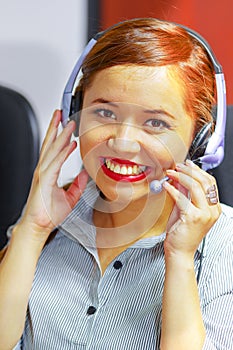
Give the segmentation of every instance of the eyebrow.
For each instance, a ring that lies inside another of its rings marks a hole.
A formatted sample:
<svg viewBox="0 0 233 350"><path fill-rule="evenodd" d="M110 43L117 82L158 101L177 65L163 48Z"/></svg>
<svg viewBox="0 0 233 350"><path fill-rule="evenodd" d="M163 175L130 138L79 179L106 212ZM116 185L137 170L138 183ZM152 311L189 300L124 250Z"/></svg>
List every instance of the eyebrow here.
<svg viewBox="0 0 233 350"><path fill-rule="evenodd" d="M164 110L160 109L154 109L150 110L144 110L143 112L147 114L152 114L156 115L159 114L163 114L170 118L175 119L176 119L175 116Z"/></svg>
<svg viewBox="0 0 233 350"><path fill-rule="evenodd" d="M161 109L147 109L142 111L144 112L142 113L149 114L155 114L153 115L163 114L170 118L175 119L173 120L177 119L173 115L166 111ZM114 107L119 108L118 104L113 102L111 102L103 98L98 98L94 100L93 99L92 104L96 104L100 103L107 104Z"/></svg>
<svg viewBox="0 0 233 350"><path fill-rule="evenodd" d="M119 106L115 103L109 101L103 98L98 98L94 100L90 103L92 104L95 104L100 103L107 104L111 106L119 108Z"/></svg>

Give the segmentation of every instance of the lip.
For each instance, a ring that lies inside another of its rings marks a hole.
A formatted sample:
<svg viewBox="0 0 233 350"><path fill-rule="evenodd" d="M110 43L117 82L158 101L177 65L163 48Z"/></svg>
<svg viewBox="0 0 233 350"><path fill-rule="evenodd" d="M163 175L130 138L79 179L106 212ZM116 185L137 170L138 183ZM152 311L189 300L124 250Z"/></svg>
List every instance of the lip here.
<svg viewBox="0 0 233 350"><path fill-rule="evenodd" d="M116 173L109 169L106 165L106 161L109 160L115 163L116 164L128 166L143 166L143 165L132 162L128 160L121 159L115 158L111 158L101 157L100 160L101 163L101 167L105 175L106 175L110 178L116 181L135 182L145 179L151 171L151 168L148 166L146 166L146 169L139 174L131 175L127 175L129 174L124 175L119 173Z"/></svg>

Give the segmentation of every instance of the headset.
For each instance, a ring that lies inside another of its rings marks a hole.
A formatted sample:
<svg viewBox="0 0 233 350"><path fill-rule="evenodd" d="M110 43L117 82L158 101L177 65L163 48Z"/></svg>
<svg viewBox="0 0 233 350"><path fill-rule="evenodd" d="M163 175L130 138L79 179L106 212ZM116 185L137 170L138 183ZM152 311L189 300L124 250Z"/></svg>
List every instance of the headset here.
<svg viewBox="0 0 233 350"><path fill-rule="evenodd" d="M224 157L224 143L226 123L226 91L224 75L221 67L208 43L200 34L185 26L175 23L177 25L186 30L190 36L194 38L203 46L212 62L214 68L216 84L217 98L216 114L213 118L215 121L215 128L212 134L212 123L206 123L196 135L189 150L189 157L203 169L207 171L218 166L222 161ZM62 122L63 128L67 124L71 115L79 112L80 108L81 96L75 97L72 94L76 80L86 57L98 40L100 38L109 30L116 26L116 25L98 33L90 40L76 63L64 89L61 106L62 112ZM163 182L169 180L167 176L161 180L155 180L150 183L150 188L152 192L156 194L161 192ZM200 256L200 261L197 273L197 283L198 285L201 275L202 265L205 243L205 237L202 242L202 246Z"/></svg>
<svg viewBox="0 0 233 350"><path fill-rule="evenodd" d="M221 67L208 43L201 35L185 26L179 24L175 24L184 29L203 46L213 64L215 75L217 96L216 117L212 118L216 120L214 132L212 134L212 123L205 124L195 137L189 151L189 155L191 159L196 161L205 171L216 167L221 163L224 157L224 144L226 121L226 92L224 75ZM64 89L61 106L62 112L62 125L65 126L69 120L70 115L79 111L80 107L79 101L72 94L76 79L82 67L83 62L88 54L100 38L107 32L115 26L112 26L106 30L98 33L90 40L76 63Z"/></svg>

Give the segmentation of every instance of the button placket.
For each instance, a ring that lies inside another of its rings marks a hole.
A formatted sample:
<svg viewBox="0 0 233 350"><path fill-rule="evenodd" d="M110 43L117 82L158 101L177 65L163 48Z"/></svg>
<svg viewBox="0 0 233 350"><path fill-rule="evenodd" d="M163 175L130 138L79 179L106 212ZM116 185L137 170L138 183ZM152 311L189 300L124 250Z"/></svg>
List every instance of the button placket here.
<svg viewBox="0 0 233 350"><path fill-rule="evenodd" d="M90 288L90 292L89 296L90 300L90 304L88 308L87 309L87 316L94 315L96 312L99 305L98 291L98 287L101 277L100 271L97 263L95 262L93 271L92 280Z"/></svg>
<svg viewBox="0 0 233 350"><path fill-rule="evenodd" d="M116 280L121 272L123 267L126 263L127 262L127 258L128 256L129 258L130 254L127 250L123 252L116 258L116 260L111 262L107 268L99 283L98 289L99 305L101 306L105 305L110 296L114 297L115 292L114 287L116 284Z"/></svg>

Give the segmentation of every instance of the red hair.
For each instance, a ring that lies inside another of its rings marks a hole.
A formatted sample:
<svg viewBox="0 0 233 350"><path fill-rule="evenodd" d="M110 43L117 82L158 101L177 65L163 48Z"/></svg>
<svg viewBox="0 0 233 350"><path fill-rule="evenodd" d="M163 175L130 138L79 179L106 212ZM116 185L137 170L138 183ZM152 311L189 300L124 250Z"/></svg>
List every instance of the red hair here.
<svg viewBox="0 0 233 350"><path fill-rule="evenodd" d="M188 34L186 30L176 24L151 18L140 18L122 22L107 30L99 39L84 61L82 68L83 75L81 80L77 89L85 94L85 89L90 85L96 73L102 70L113 66L120 65L161 66L171 65L180 78L180 81L183 85L185 96L185 107L188 114L195 120L197 132L202 125L212 120L212 110L215 94L215 84L214 69L212 63L203 47L198 41Z"/></svg>

